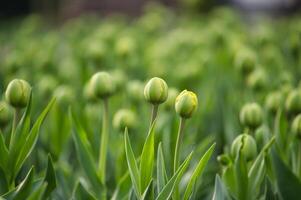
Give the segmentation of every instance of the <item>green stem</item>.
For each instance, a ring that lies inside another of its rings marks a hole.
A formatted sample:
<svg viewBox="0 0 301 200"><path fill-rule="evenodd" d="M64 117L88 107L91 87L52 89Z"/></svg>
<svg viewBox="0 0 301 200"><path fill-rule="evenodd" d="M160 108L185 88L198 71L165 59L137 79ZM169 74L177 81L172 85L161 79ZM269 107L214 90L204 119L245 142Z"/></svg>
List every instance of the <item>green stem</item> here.
<svg viewBox="0 0 301 200"><path fill-rule="evenodd" d="M151 127L153 123L157 116L158 112L158 105L153 105L152 108L152 112L150 126Z"/></svg>
<svg viewBox="0 0 301 200"><path fill-rule="evenodd" d="M177 137L175 149L174 164L174 173L175 173L179 165L179 157L180 147L182 140L183 136L183 132L185 124L185 118L181 118L180 121Z"/></svg>
<svg viewBox="0 0 301 200"><path fill-rule="evenodd" d="M99 170L101 179L103 184L105 185L106 179L106 170L107 146L109 137L108 132L109 112L108 103L108 99L104 99L103 102L103 113L102 126L101 143L99 155Z"/></svg>

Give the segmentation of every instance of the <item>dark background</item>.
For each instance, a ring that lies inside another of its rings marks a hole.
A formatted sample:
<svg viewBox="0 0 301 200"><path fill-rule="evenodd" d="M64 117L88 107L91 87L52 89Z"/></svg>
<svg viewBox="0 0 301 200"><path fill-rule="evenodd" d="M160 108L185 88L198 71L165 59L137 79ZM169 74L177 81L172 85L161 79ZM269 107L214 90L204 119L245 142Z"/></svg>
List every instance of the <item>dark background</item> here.
<svg viewBox="0 0 301 200"><path fill-rule="evenodd" d="M37 13L48 16L52 16L60 18L68 18L77 16L83 13L94 13L106 15L113 13L123 13L134 16L141 13L144 5L152 1L150 0L2 0L0 8L0 19L26 15L32 13ZM215 5L222 4L229 4L234 6L243 11L254 11L273 12L285 14L292 13L300 10L301 4L301 0L295 0L295 2L289 6L284 3L272 4L268 4L268 6L256 5L252 5L244 3L244 0L206 0L211 5L204 8L208 10ZM182 5L176 0L160 0L159 2L163 4L177 9L182 8Z"/></svg>

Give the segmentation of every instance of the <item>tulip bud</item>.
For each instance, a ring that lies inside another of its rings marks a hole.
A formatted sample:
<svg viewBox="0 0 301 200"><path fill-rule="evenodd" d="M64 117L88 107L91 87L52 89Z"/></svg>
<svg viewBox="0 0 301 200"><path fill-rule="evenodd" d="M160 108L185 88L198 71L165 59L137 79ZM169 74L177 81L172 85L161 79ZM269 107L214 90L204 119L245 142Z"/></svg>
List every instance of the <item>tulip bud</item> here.
<svg viewBox="0 0 301 200"><path fill-rule="evenodd" d="M66 85L61 85L63 86L59 86L54 92L54 96L56 97L56 101L61 105L65 106L65 105L69 104L74 101L75 97L74 91L73 91L71 87Z"/></svg>
<svg viewBox="0 0 301 200"><path fill-rule="evenodd" d="M137 80L132 80L134 81L131 81L127 84L126 89L127 94L130 99L137 103L138 102L140 102L143 98L143 93L144 87L142 82Z"/></svg>
<svg viewBox="0 0 301 200"><path fill-rule="evenodd" d="M136 115L133 111L126 109L121 109L115 114L113 120L113 124L114 128L122 132L124 131L126 127L130 129L136 127L137 123L137 119Z"/></svg>
<svg viewBox="0 0 301 200"><path fill-rule="evenodd" d="M171 110L174 106L175 105L175 101L178 95L179 95L179 91L178 90L174 88L170 88L168 91L168 97L164 105L166 110Z"/></svg>
<svg viewBox="0 0 301 200"><path fill-rule="evenodd" d="M274 114L277 112L277 111L282 105L283 100L282 95L280 92L273 92L269 94L268 94L265 100L265 106L268 111Z"/></svg>
<svg viewBox="0 0 301 200"><path fill-rule="evenodd" d="M247 79L247 84L251 89L256 90L260 90L264 88L267 84L267 76L265 71L261 69L257 69L250 74Z"/></svg>
<svg viewBox="0 0 301 200"><path fill-rule="evenodd" d="M256 58L254 54L250 51L248 50L244 50L239 52L238 52L236 56L235 57L234 63L236 67L240 72L241 70L242 74L246 75L253 71L255 67L256 62Z"/></svg>
<svg viewBox="0 0 301 200"><path fill-rule="evenodd" d="M298 115L297 116L293 121L292 126L292 132L297 136L300 138L301 138L301 114L300 114Z"/></svg>
<svg viewBox="0 0 301 200"><path fill-rule="evenodd" d="M223 155L219 155L217 158L218 161L221 165L226 166L230 164L231 162L231 161L228 155L224 154Z"/></svg>
<svg viewBox="0 0 301 200"><path fill-rule="evenodd" d="M293 91L289 92L287 99L286 97L285 106L286 110L288 114L296 114L301 112L301 92L297 90L291 90Z"/></svg>
<svg viewBox="0 0 301 200"><path fill-rule="evenodd" d="M249 103L245 105L244 105L240 113L240 120L241 124L252 129L255 129L261 125L263 121L263 115L261 107L256 103Z"/></svg>
<svg viewBox="0 0 301 200"><path fill-rule="evenodd" d="M241 155L248 161L252 160L256 157L257 151L257 147L256 143L254 139L251 135L246 134L242 134L238 136L237 136L233 142L231 146L231 153L233 157L237 157L237 152L238 154L239 150L241 151Z"/></svg>
<svg viewBox="0 0 301 200"><path fill-rule="evenodd" d="M190 91L184 90L177 96L175 103L175 109L178 114L183 118L190 118L197 108L198 104L198 99L195 93L194 93Z"/></svg>
<svg viewBox="0 0 301 200"><path fill-rule="evenodd" d="M152 104L157 105L162 103L166 101L168 96L168 87L166 83L163 79L157 77L153 77L155 78L150 79L146 85L144 89L144 96L146 100Z"/></svg>
<svg viewBox="0 0 301 200"><path fill-rule="evenodd" d="M7 87L5 95L6 99L7 102L12 106L16 108L25 108L29 100L31 92L31 87L28 82L25 81L20 79L15 79L11 81Z"/></svg>
<svg viewBox="0 0 301 200"><path fill-rule="evenodd" d="M1 101L0 104L0 127L3 127L7 125L10 120L12 116L12 112L10 107L9 106L5 101Z"/></svg>
<svg viewBox="0 0 301 200"><path fill-rule="evenodd" d="M115 84L113 79L110 74L109 74L106 72L99 72L95 74L94 74L90 80L90 85L91 89L96 97L101 99L110 97L115 91Z"/></svg>

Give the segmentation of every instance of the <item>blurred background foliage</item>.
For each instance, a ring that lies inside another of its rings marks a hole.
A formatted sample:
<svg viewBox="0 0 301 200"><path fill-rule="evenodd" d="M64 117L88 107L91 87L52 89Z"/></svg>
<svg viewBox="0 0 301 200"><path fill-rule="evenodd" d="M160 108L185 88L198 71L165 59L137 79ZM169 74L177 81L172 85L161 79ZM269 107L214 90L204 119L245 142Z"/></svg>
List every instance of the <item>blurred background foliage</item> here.
<svg viewBox="0 0 301 200"><path fill-rule="evenodd" d="M140 152L145 138L145 129L148 125L149 109L144 101L142 93L145 81L154 76L164 77L169 86L180 90L189 89L198 93L199 103L198 112L188 123L184 145L184 151L186 155L195 147L197 152L203 152L213 141L217 142L216 155L229 150L229 146L237 135L243 132L243 128L239 123L239 111L245 103L255 101L268 110L270 105L266 96L277 91L285 98L292 89L300 90L301 62L301 19L298 11L288 16L280 16L275 20L266 16L245 19L240 13L229 7L217 6L226 2L195 0L181 0L178 2L164 1L169 7L154 3L143 6L135 1L128 5L125 1L102 1L98 3L78 1L32 1L25 3L20 12L8 12L4 18L20 13L27 14L34 10L38 13L16 19L2 20L0 27L0 93L3 94L8 82L14 78L23 78L33 85L33 108L35 112L53 96L57 96L57 102L42 128L37 150L31 158L29 165L34 163L38 170L45 166L47 152L51 153L57 172L58 186L53 195L58 199L62 199L66 196L71 196L77 175L83 173L77 168L78 162L75 158L75 148L70 136L71 127L68 115L68 106L72 106L82 122L94 152L98 152L101 107L89 97L89 92L84 89L92 74L98 71L109 71L117 83L118 93L111 98L112 115L122 108L129 108L136 114L139 121L129 137L134 138L132 144L135 152ZM119 130L113 128L109 154L110 160L109 166L117 172L108 175L112 181L108 184L114 185L125 172L124 151L119 145L123 140ZM174 143L166 135L176 131L175 109L166 106L162 109L157 126L159 139L168 144L163 147L167 155ZM215 175L219 170L215 156L202 182L203 189L199 191L198 197L210 196ZM296 9L298 2L289 8ZM97 11L100 5L108 5ZM91 9L95 12L80 12ZM265 115L265 120L269 123L269 117ZM123 13L130 13L134 18ZM127 5L122 9L122 4Z"/></svg>

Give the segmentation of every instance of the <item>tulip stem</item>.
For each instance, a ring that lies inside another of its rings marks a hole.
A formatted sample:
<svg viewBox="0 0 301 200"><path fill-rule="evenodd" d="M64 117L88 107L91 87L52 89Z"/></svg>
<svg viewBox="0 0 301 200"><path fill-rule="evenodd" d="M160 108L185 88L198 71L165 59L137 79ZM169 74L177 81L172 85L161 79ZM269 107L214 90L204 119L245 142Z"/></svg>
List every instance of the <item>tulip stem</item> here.
<svg viewBox="0 0 301 200"><path fill-rule="evenodd" d="M150 126L151 127L153 123L157 116L158 112L158 105L153 105L152 108L152 112Z"/></svg>
<svg viewBox="0 0 301 200"><path fill-rule="evenodd" d="M102 183L105 185L106 179L106 167L107 149L108 141L109 137L108 132L109 126L108 128L109 118L109 112L108 99L104 98L106 99L103 99L103 114L102 125L101 142L99 156L99 170Z"/></svg>
<svg viewBox="0 0 301 200"><path fill-rule="evenodd" d="M175 173L179 165L179 157L180 147L182 140L183 136L183 132L185 124L185 118L183 118L181 117L178 131L176 143L175 149L174 164L174 173Z"/></svg>

